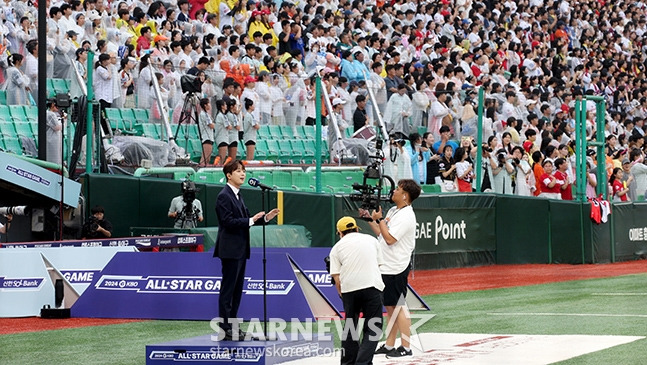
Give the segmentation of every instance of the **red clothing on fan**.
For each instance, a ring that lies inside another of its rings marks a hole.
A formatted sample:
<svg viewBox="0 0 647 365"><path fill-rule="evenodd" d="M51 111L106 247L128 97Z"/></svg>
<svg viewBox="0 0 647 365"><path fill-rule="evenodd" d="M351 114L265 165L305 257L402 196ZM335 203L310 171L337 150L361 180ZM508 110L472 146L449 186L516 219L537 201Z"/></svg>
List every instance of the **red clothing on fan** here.
<svg viewBox="0 0 647 365"><path fill-rule="evenodd" d="M553 174L558 181L563 183L560 186L560 192L561 194L562 200L573 200L572 191L572 184L568 183L568 176L564 173L560 171L557 171ZM566 189L561 189L562 185L567 185Z"/></svg>
<svg viewBox="0 0 647 365"><path fill-rule="evenodd" d="M559 183L555 183L554 187L549 187L548 184L550 183L552 175L546 174L548 173L543 173L541 176L540 180L541 186L541 192L552 193L558 193L559 195L561 186Z"/></svg>
<svg viewBox="0 0 647 365"><path fill-rule="evenodd" d="M620 180L616 179L615 179L612 185L613 193L613 195L618 197L622 202L628 201L628 198L626 192L625 194L621 196L617 196L617 192L624 190L624 186L622 182Z"/></svg>

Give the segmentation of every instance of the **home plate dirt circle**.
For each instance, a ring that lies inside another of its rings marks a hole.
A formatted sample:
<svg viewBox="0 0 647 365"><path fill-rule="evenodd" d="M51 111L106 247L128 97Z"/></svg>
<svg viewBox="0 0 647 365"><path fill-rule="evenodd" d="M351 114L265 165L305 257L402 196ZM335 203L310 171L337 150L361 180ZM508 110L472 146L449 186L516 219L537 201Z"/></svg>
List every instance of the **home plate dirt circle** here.
<svg viewBox="0 0 647 365"><path fill-rule="evenodd" d="M424 333L417 336L419 341L413 340L412 343L419 343L413 349L414 356L395 359L388 359L383 355L376 355L373 360L373 364L397 364L401 363L422 365L443 364L482 365L520 364L531 365L548 364L569 359L574 357L643 339L643 336L602 336L580 335L517 335L442 333ZM323 356L284 363L292 365L319 365L339 363L339 353L336 357Z"/></svg>

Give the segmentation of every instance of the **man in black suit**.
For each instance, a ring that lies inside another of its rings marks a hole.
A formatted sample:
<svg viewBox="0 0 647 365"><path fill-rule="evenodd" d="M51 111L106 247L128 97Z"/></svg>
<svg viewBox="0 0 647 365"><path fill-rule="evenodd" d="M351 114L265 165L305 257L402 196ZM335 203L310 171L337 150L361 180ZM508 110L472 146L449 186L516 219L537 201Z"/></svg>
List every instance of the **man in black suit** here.
<svg viewBox="0 0 647 365"><path fill-rule="evenodd" d="M218 234L213 257L220 257L222 268L222 278L219 299L219 317L223 319L220 326L224 333L224 340L241 340L245 338L246 334L240 330L236 333L232 332L232 325L228 320L236 318L242 296L246 263L250 256L250 234L249 230L252 225L260 225L265 224L276 216L280 212L276 208L267 213L261 212L251 216L240 194L240 187L244 184L246 176L245 165L239 160L234 160L224 165L223 170L227 180L227 185L222 189L217 198L216 209L218 220Z"/></svg>

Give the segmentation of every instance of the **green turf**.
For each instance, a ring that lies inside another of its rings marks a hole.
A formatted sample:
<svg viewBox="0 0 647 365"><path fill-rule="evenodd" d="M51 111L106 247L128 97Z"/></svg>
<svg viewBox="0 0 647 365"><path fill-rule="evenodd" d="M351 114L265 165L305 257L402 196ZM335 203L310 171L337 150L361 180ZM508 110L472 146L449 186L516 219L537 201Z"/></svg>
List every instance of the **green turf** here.
<svg viewBox="0 0 647 365"><path fill-rule="evenodd" d="M495 316L490 313L587 313L596 314L647 315L647 296L597 296L592 293L646 293L644 284L647 279L647 274L601 279L587 280L521 287L428 296L424 298L437 316L425 325L418 332L478 333L505 334L543 334L550 335L567 334L647 336L647 318L631 317L582 317L560 316ZM0 364L144 364L145 345L211 333L208 321L147 321L134 323L0 336ZM560 364L644 364L647 351L647 340L642 340L565 361Z"/></svg>

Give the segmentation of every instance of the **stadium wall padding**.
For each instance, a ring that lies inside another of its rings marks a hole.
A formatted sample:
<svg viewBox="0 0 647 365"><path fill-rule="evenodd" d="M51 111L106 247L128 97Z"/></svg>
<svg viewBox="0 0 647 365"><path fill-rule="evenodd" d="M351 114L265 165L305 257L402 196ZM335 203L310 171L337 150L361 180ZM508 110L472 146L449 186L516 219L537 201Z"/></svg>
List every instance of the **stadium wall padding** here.
<svg viewBox="0 0 647 365"><path fill-rule="evenodd" d="M495 264L556 263L593 263L630 260L647 255L647 203L631 203L613 204L609 222L598 225L590 221L590 203L569 202L488 194L438 194L422 196L413 203L417 218L415 264L416 269L430 269ZM107 217L114 225L114 236L130 236L130 227L172 227L173 221L166 216L172 198L180 194L180 182L172 180L91 174L85 178L88 207L104 205ZM359 204L347 196L287 191L283 193L283 224L305 226L306 236L311 238L310 245L314 247L331 247L337 240L334 223L343 215L357 216ZM205 219L198 227L215 227L217 223L214 204L223 185L195 183L200 190L196 197L202 201ZM261 210L261 191L256 189L242 188L243 197L252 215ZM357 220L362 232L373 234L366 221ZM277 193L269 193L270 207L277 206ZM304 246L296 241L294 246Z"/></svg>

